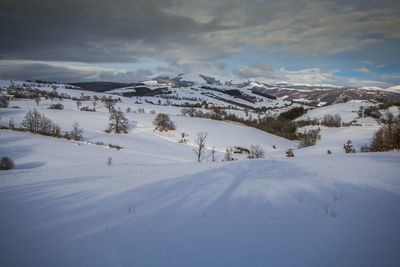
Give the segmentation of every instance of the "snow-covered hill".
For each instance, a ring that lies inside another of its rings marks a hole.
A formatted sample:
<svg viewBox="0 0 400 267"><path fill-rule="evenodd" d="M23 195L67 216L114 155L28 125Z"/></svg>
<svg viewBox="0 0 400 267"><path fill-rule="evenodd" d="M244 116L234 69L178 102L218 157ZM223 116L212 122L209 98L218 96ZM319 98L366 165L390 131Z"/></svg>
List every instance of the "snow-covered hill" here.
<svg viewBox="0 0 400 267"><path fill-rule="evenodd" d="M61 93L81 99L82 106L95 107L97 112L78 111L75 100L42 98L38 104L31 99L17 98L10 101L8 108L0 108L0 125L7 125L11 119L18 126L28 110L35 109L59 125L62 131L69 131L75 121L84 128L83 141L74 141L0 129L0 156L8 156L15 161L15 169L0 172L0 266L282 266L399 266L400 257L396 250L400 244L400 179L400 152L344 154L343 145L350 138L358 151L368 141L379 126L375 120L356 117L360 106L375 105L367 102L353 101L310 110L300 119L321 118L327 114L340 114L344 122L356 120L358 126L335 128L321 127L321 140L314 146L299 149L297 143L256 129L235 123L182 116L179 99L144 96L127 97L120 94L136 87L101 93L71 89L63 85L52 86L30 85L34 89ZM131 112L125 114L129 120L128 133L120 135L104 133L108 123L109 114L103 102L93 100L95 94L99 98L120 98L115 107L125 111L130 108ZM235 161L224 162L225 150L236 146L248 148L253 144L260 146L265 152L265 158L252 160L241 154L234 154ZM150 81L143 84L148 87L166 87L180 97L194 97L223 102L188 87L179 87ZM157 113L168 113L177 130L161 133L153 130L152 122ZM198 132L207 132L206 149L201 163L196 161L194 141ZM122 150L110 149L95 142L111 143L122 146ZM241 100L214 90L214 95L236 101ZM285 158L285 151L294 147L295 158ZM51 104L62 103L64 110L47 109ZM178 143L183 131L188 140L187 144ZM244 110L229 110L246 118ZM263 87L252 82L249 87ZM216 161L211 161L214 148ZM389 110L397 114L397 106Z"/></svg>
<svg viewBox="0 0 400 267"><path fill-rule="evenodd" d="M393 86L386 89L386 91L395 92L396 93L400 93L400 85L396 85L398 86Z"/></svg>

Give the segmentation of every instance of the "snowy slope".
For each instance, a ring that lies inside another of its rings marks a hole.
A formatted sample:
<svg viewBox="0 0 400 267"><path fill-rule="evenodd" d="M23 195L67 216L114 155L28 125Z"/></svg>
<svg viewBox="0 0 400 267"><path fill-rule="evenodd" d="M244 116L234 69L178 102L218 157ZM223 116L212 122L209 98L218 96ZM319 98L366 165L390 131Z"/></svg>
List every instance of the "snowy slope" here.
<svg viewBox="0 0 400 267"><path fill-rule="evenodd" d="M350 122L358 118L358 112L360 107L365 107L373 105L364 101L350 101L346 103L335 104L315 109L310 110L305 114L297 120L315 119L320 120L327 114L333 115L337 114L341 116L343 122Z"/></svg>
<svg viewBox="0 0 400 267"><path fill-rule="evenodd" d="M344 266L366 266L373 265L396 266L400 261L396 248L400 242L398 205L400 201L399 164L399 153L360 154L348 155L339 154L265 160L241 161L229 163L216 163L174 162L177 155L172 149L170 154L175 156L163 164L144 155L127 155L124 150L115 151L34 135L1 131L0 140L1 150L17 159L17 169L0 173L0 204L1 262L3 266L124 266L188 266L241 266L245 265L260 266L268 265L281 266L305 265ZM114 157L112 166L108 167L105 160L110 156Z"/></svg>
<svg viewBox="0 0 400 267"><path fill-rule="evenodd" d="M12 158L16 162L15 170L0 171L0 266L399 266L400 258L397 249L400 245L400 179L400 152L344 154L343 143L351 138L357 150L371 138L378 126L373 120L362 119L362 126L339 128L321 128L322 139L314 146L295 150L295 158L285 158L285 150L298 147L297 143L248 127L232 123L180 116L180 107L135 103L136 99L121 97L120 110L144 108L145 113L126 113L129 120L128 134L120 135L103 133L108 123L108 113L103 103L97 103L96 112L77 111L75 102L70 100L53 100L64 105L64 110L48 110L52 100L42 99L38 107L33 100L12 100L9 105L21 108L0 108L0 123L5 126L11 118L19 125L27 110L35 108L60 125L62 131L70 130L76 120L84 129L84 141L78 142L0 129L0 155ZM360 102L350 102L311 110L305 116L320 118L327 114L340 114L345 122L353 120L360 105L368 105ZM242 155L233 155L238 160L231 162L222 161L226 147L241 146L248 148L251 144L260 145L266 152L265 159L251 160ZM153 132L152 121L158 112L168 113L178 129L165 133ZM207 132L206 151L201 163L196 162L193 141L199 131ZM98 141L120 145L124 148L119 151L87 143ZM189 135L189 144L177 144L182 131ZM217 162L211 162L211 147L216 149ZM58 88L68 93L80 95L80 91ZM83 106L92 106L92 102L83 100ZM112 159L111 167L107 165L108 158ZM325 153L329 149L332 155Z"/></svg>

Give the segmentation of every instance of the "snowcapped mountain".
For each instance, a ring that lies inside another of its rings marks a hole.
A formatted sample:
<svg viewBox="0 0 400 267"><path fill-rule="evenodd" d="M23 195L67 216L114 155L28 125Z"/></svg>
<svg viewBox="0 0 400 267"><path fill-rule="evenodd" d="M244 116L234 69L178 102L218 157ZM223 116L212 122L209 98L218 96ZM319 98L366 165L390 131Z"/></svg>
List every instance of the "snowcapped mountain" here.
<svg viewBox="0 0 400 267"><path fill-rule="evenodd" d="M225 91L234 90L238 90L244 94L249 94L266 95L291 101L302 100L301 102L319 106L327 104L339 103L350 100L373 100L386 102L387 101L400 101L400 95L396 94L400 91L400 86L391 87L385 90L379 87L367 87L355 88L331 85L327 84L320 85L306 84L299 84L282 81L272 81L264 82L253 80L248 80L231 75L218 75L195 73L183 73L179 74L166 74L154 76L152 80L175 81L177 86L184 86L198 88L202 90L206 90L211 88Z"/></svg>

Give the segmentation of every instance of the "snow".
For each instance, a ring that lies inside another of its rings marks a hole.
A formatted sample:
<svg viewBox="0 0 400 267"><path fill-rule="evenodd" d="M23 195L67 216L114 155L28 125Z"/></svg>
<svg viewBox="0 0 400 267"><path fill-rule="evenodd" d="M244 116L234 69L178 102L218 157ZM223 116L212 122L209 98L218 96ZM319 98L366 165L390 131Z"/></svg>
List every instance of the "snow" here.
<svg viewBox="0 0 400 267"><path fill-rule="evenodd" d="M352 121L358 118L358 111L361 106L365 107L373 105L364 101L353 100L346 103L340 103L322 107L315 109L310 110L305 114L297 119L300 120L315 119L320 120L327 114L333 115L337 114L341 116L343 122L347 123Z"/></svg>
<svg viewBox="0 0 400 267"><path fill-rule="evenodd" d="M31 100L11 101L10 106L19 105L20 109L0 108L1 124L6 125L11 117L18 126L27 110L35 108L60 125L62 131L70 130L73 122L78 121L84 129L84 140L80 142L0 129L0 156L9 156L16 164L14 170L0 171L0 266L399 266L400 227L400 164L400 152L344 154L343 145L350 138L356 149L368 142L378 127L375 121L368 118L357 120L362 126L320 129L322 138L315 146L297 149L297 143L248 127L232 123L180 116L178 107L134 103L135 99L121 97L121 102L116 105L122 109L143 107L147 113L128 113L129 124L128 135L104 134L108 121L108 113L102 103L97 103L96 112L77 111L75 102L68 100L61 101L65 110L48 110L51 100L42 100L38 106ZM369 104L355 101L311 110L304 116L320 118L325 114L340 114L345 122L356 118L359 107ZM266 152L265 159L251 160L242 155L233 155L237 160L230 162L222 161L226 148L237 146L248 147L252 144L260 145ZM149 114L150 110L169 114L178 129L165 133L153 132L152 122L156 114ZM195 135L201 131L207 132L206 151L201 163L197 163L193 152ZM98 141L120 145L124 148L119 151L87 143ZM177 144L182 131L189 135L189 144ZM285 158L285 152L289 148L295 148L295 158ZM211 147L216 149L217 162L211 162ZM59 89L72 94L77 90ZM91 101L83 101L83 105L91 106ZM108 158L112 158L111 166L107 165Z"/></svg>
<svg viewBox="0 0 400 267"><path fill-rule="evenodd" d="M366 86L359 88L362 90L372 90L379 91L384 90L380 87L374 86Z"/></svg>
<svg viewBox="0 0 400 267"><path fill-rule="evenodd" d="M396 85L398 86L393 86L386 89L386 91L395 92L400 93L400 85Z"/></svg>

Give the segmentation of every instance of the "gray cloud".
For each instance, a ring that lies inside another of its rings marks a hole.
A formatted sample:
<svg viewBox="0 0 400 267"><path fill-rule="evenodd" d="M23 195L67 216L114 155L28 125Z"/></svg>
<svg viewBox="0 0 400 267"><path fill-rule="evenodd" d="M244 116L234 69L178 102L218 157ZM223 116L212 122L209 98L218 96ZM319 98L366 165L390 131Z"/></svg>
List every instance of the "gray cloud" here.
<svg viewBox="0 0 400 267"><path fill-rule="evenodd" d="M283 80L287 78L284 74L285 73L275 71L268 63L264 62L256 62L246 66L244 66L238 69L232 70L233 74L234 74L247 79L254 78L259 78L261 77L266 79L277 80Z"/></svg>
<svg viewBox="0 0 400 267"><path fill-rule="evenodd" d="M161 73L172 74L179 74L193 72L193 73L212 74L216 75L221 74L223 69L226 67L225 64L216 62L189 62L181 64L177 63L172 63L165 67L159 67L158 66L157 71Z"/></svg>
<svg viewBox="0 0 400 267"><path fill-rule="evenodd" d="M293 71L282 69L275 70L267 62L256 62L232 71L233 73L239 77L251 80L264 81L278 80L302 84L329 84L334 85L355 87L370 86L376 86L384 88L400 83L400 75L399 73L388 75L384 75L380 77L375 77L375 79L359 78L347 78L334 75L336 71L324 71L318 68L311 68Z"/></svg>
<svg viewBox="0 0 400 267"><path fill-rule="evenodd" d="M0 79L25 80L45 80L63 82L92 81L104 81L127 82L132 82L144 80L153 74L150 70L140 69L133 71L127 71L127 72L108 69L89 67L81 67L62 65L55 65L43 63L0 61Z"/></svg>
<svg viewBox="0 0 400 267"><path fill-rule="evenodd" d="M274 54L296 62L310 58L327 59L333 55L347 55L358 53L357 60L375 59L381 64L394 65L400 61L400 53L393 53L400 44L400 2L393 0L331 0L272 0L268 1L252 0L120 0L113 1L98 0L1 0L0 5L0 60L22 60L54 62L115 63L131 63L152 62L152 68L159 66L159 62L172 64L159 71L198 69L199 65L205 69L219 71L217 63L256 47L261 51L259 60L268 60L265 55ZM254 64L237 69L235 72L243 77L264 74L266 78L280 79L287 74ZM47 64L50 72L64 81L69 76L87 79L88 75L84 76L75 69ZM38 70L32 69L37 65L11 65L8 70L3 68L3 76L17 75L10 71L18 67L18 73L26 72L29 76L41 70L37 75L46 75L42 64ZM143 75L137 73L105 71L96 70L96 78L101 77L105 79L128 79ZM303 66L299 68L317 68L322 66ZM340 65L340 61L331 60L331 63Z"/></svg>
<svg viewBox="0 0 400 267"><path fill-rule="evenodd" d="M139 62L144 58L162 59L171 62L184 62L194 60L216 60L229 57L240 52L245 45L256 45L267 51L283 50L296 52L307 55L335 54L382 42L384 38L400 39L399 19L399 3L385 0L378 7L373 0L359 1L322 1L310 0L250 1L228 0L211 1L185 0L120 0L116 1L88 0L2 0L0 6L0 57L4 59L19 59L61 61L100 62Z"/></svg>
<svg viewBox="0 0 400 267"><path fill-rule="evenodd" d="M149 1L145 0L133 1L122 0L113 2L107 1L77 0L59 1L33 0L11 1L6 0L1 2L0 45L0 57L10 59L51 60L58 61L107 62L132 62L140 60L145 57L164 58L176 60L182 57L196 58L200 55L194 51L203 52L201 58L210 58L226 55L226 51L215 46L206 44L207 40L203 40L204 34L208 34L225 28L215 23L199 23L187 17L169 14L161 10L172 3L169 0ZM214 49L206 52L206 47Z"/></svg>

